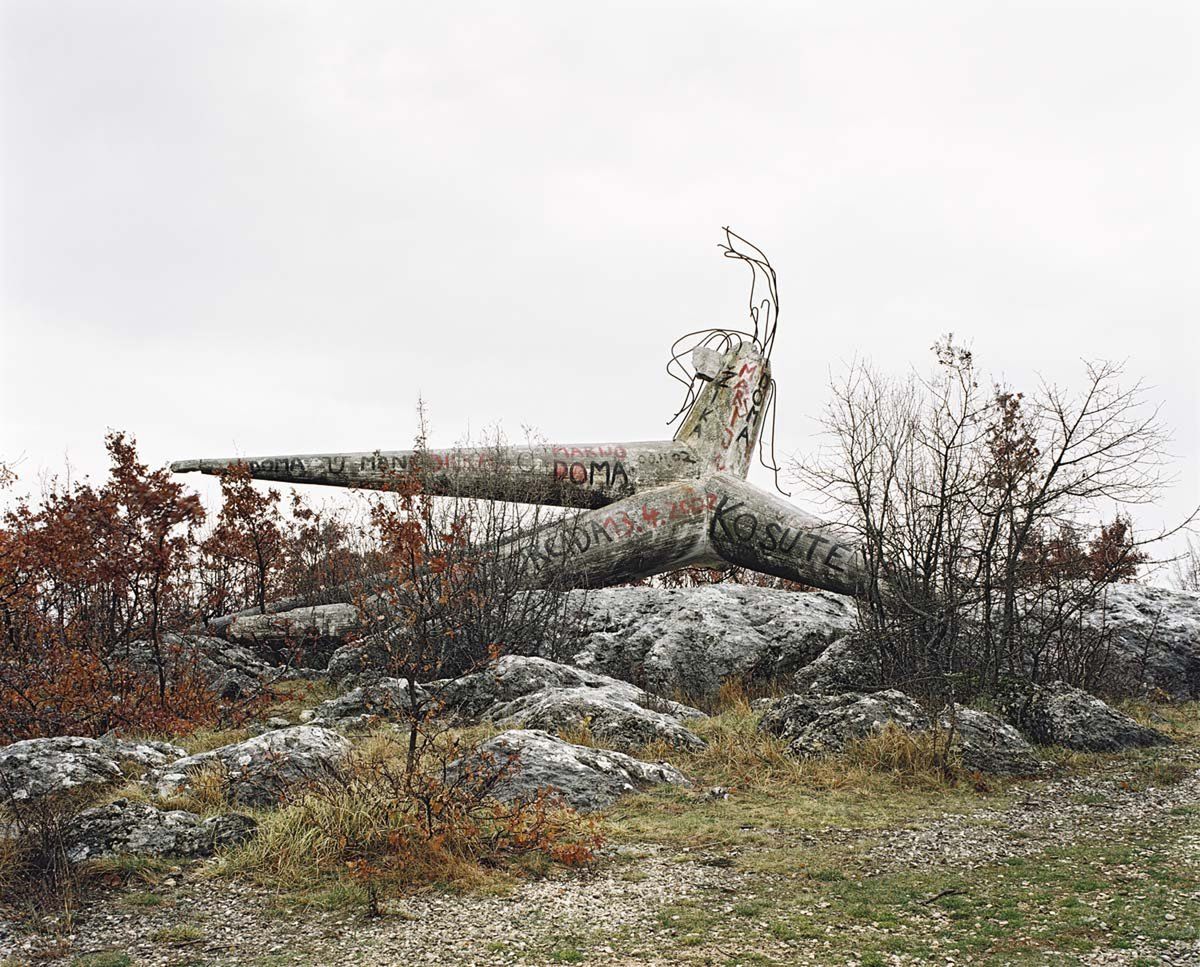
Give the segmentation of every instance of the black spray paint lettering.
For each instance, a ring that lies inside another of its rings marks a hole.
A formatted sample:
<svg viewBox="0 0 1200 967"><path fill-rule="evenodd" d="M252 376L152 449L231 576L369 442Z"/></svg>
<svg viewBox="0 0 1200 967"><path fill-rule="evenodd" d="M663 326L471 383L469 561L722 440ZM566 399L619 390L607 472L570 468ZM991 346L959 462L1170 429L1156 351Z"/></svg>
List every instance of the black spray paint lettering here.
<svg viewBox="0 0 1200 967"><path fill-rule="evenodd" d="M809 545L804 558L811 563L817 556L818 549L823 545L829 545L819 562L835 571L845 571L844 567L836 562L837 557L848 552L849 548L816 534L808 533L800 529L793 530L774 522L770 522L761 530L762 536L756 546L759 551L791 556L802 538L808 537ZM724 539L730 542L751 545L760 531L760 523L756 514L750 511L744 511L745 502L730 505L728 495L723 495L714 510L709 532L712 539Z"/></svg>

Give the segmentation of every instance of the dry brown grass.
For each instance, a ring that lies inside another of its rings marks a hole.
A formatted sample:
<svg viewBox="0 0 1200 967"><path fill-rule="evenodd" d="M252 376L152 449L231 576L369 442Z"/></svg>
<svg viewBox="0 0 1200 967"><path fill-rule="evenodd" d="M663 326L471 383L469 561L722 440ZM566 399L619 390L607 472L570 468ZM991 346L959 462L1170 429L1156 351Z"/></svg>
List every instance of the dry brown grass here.
<svg viewBox="0 0 1200 967"><path fill-rule="evenodd" d="M222 762L215 760L206 763L196 770L190 773L187 787L181 790L175 795L156 800L159 806L166 809L183 810L206 816L218 815L229 811L230 807L229 796L228 769Z"/></svg>
<svg viewBox="0 0 1200 967"><path fill-rule="evenodd" d="M544 870L550 862L579 863L590 861L598 835L593 825L547 800L506 806L488 799L472 773L445 772L449 753L460 754L473 746L445 737L446 747L424 752L419 776L406 772L407 739L393 730L379 729L360 742L344 765L327 776L317 777L290 806L261 815L256 838L222 858L223 873L248 874L257 880L290 890L327 889L332 881L364 885L374 909L379 891L443 884L459 889L478 889L517 873ZM488 729L471 730L485 736Z"/></svg>

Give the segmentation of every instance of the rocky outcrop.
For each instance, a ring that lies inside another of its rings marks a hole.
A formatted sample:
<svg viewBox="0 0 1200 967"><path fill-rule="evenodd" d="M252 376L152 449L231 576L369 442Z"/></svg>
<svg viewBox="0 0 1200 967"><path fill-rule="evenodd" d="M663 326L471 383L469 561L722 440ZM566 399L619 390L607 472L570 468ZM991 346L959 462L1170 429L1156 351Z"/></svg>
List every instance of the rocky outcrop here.
<svg viewBox="0 0 1200 967"><path fill-rule="evenodd" d="M646 762L621 753L568 743L542 730L512 730L500 734L482 745L479 752L456 766L484 773L506 766L509 771L491 793L501 801L531 800L544 788L560 796L570 806L583 812L605 808L624 794L663 784L688 785L688 780L681 772L668 764Z"/></svg>
<svg viewBox="0 0 1200 967"><path fill-rule="evenodd" d="M796 673L793 679L793 689L798 692L810 692L818 694L839 694L852 691L867 691L881 687L878 660L870 654L861 639L854 635L846 635L833 642L814 660Z"/></svg>
<svg viewBox="0 0 1200 967"><path fill-rule="evenodd" d="M1010 691L1001 702L1002 713L1007 721L1036 743L1055 745L1082 751L1114 751L1127 748L1170 744L1170 739L1156 730L1143 726L1089 693L1062 682L1052 684Z"/></svg>
<svg viewBox="0 0 1200 967"><path fill-rule="evenodd" d="M152 768L161 767L184 756L184 750L162 742L137 742L108 738L98 739L74 736L60 736L19 741L0 749L0 799L15 802L31 802L47 796L72 791L95 792L126 779L139 777Z"/></svg>
<svg viewBox="0 0 1200 967"><path fill-rule="evenodd" d="M302 725L270 731L247 740L182 759L153 774L152 781L157 794L163 798L170 798L188 790L195 772L214 767L222 772L229 801L248 806L271 806L285 798L293 787L326 773L349 753L352 745L346 738L328 729L310 725Z"/></svg>
<svg viewBox="0 0 1200 967"><path fill-rule="evenodd" d="M468 719L490 718L495 709L522 697L549 689L606 689L632 703L684 718L703 716L702 712L680 703L658 697L628 682L597 672L536 657L505 655L480 671L458 678L429 684L447 708Z"/></svg>
<svg viewBox="0 0 1200 967"><path fill-rule="evenodd" d="M332 683L351 683L375 679L384 675L387 665L387 651L377 639L371 637L362 640L343 644L336 648L330 656L326 666L326 675Z"/></svg>
<svg viewBox="0 0 1200 967"><path fill-rule="evenodd" d="M163 636L161 653L168 679L173 680L180 671L198 675L222 698L234 700L259 693L267 683L280 677L282 671L244 647L221 638L197 634L168 634ZM157 662L151 642L140 640L129 645L129 660L147 674L157 674Z"/></svg>
<svg viewBox="0 0 1200 967"><path fill-rule="evenodd" d="M952 710L948 708L939 718L939 727L952 731L953 747L961 758L962 765L967 771L1002 776L1032 776L1044 771L1045 767L1028 741L1013 727L995 715L956 704Z"/></svg>
<svg viewBox="0 0 1200 967"><path fill-rule="evenodd" d="M1088 625L1106 632L1120 667L1119 685L1126 685L1132 690L1155 688L1177 698L1200 697L1200 593L1133 584L1115 584L1106 588L1104 604L1086 618Z"/></svg>
<svg viewBox="0 0 1200 967"><path fill-rule="evenodd" d="M236 845L253 835L256 824L251 817L234 813L205 819L193 813L179 810L161 810L147 803L118 799L104 805L84 811L72 821L68 835L66 854L73 863L115 855L189 857L209 856L217 847Z"/></svg>
<svg viewBox="0 0 1200 967"><path fill-rule="evenodd" d="M713 696L725 679L734 678L768 681L788 678L819 655L831 642L849 633L855 625L855 603L847 597L823 592L801 593L739 585L715 585L685 589L630 588L590 591L583 597L580 645L572 661L579 666L639 684L655 693Z"/></svg>
<svg viewBox="0 0 1200 967"><path fill-rule="evenodd" d="M706 744L673 715L636 704L616 689L580 687L576 688L550 688L524 696L496 707L491 713L492 720L502 727L536 729L552 732L578 732L584 729L600 744L623 751L632 751L657 740L679 749L697 750Z"/></svg>
<svg viewBox="0 0 1200 967"><path fill-rule="evenodd" d="M853 692L837 695L795 694L764 703L759 730L786 740L790 754L805 756L827 755L843 751L851 742L865 738L891 725L915 735L930 730L933 724L918 704L910 697L896 690L885 690L866 694ZM945 710L936 720L940 729L951 731L951 747L967 771L1006 776L1029 776L1043 771L1043 764L1028 741L1014 728L995 715L959 705Z"/></svg>
<svg viewBox="0 0 1200 967"><path fill-rule="evenodd" d="M394 720L406 717L411 710L412 701L409 694L407 679L382 678L355 688L344 694L323 703L309 713L303 713L301 717L310 724L350 729L363 728L379 720ZM416 686L414 698L420 708L428 700L429 694L422 686Z"/></svg>
<svg viewBox="0 0 1200 967"><path fill-rule="evenodd" d="M705 743L682 724L682 719L700 717L704 714L686 705L653 696L635 685L590 671L536 657L504 656L485 669L458 679L430 684L431 689L452 713L471 721L489 720L506 727L576 732L585 727L598 742L629 752L651 741L661 741L678 748L699 749Z"/></svg>
<svg viewBox="0 0 1200 967"><path fill-rule="evenodd" d="M791 754L803 756L825 755L842 751L850 742L864 738L892 724L907 731L915 732L927 729L930 723L919 705L908 696L896 690L886 690L867 694L854 692L838 695L793 694L777 699L767 706L759 722L758 730L785 740Z"/></svg>

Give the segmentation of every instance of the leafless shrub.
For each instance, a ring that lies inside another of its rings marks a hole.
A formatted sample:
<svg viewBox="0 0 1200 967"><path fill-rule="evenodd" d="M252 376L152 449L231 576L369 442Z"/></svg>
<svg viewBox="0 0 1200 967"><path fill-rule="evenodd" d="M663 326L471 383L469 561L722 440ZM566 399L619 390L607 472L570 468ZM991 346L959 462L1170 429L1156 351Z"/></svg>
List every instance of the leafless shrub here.
<svg viewBox="0 0 1200 967"><path fill-rule="evenodd" d="M1111 582L1133 579L1151 541L1135 539L1126 508L1152 502L1164 484L1166 434L1141 385L1123 386L1120 366L1087 363L1082 390L1073 394L1044 382L1029 396L1000 385L982 389L972 354L947 338L934 347L938 366L933 376L891 379L862 361L853 363L835 390L824 420L831 447L814 459L792 462L795 475L826 498L831 515L859 535L870 583L860 609L863 637L879 662L881 681L944 698L956 690L993 689L1003 678L1062 679L1090 688L1110 686L1111 656L1105 633L1085 620Z"/></svg>

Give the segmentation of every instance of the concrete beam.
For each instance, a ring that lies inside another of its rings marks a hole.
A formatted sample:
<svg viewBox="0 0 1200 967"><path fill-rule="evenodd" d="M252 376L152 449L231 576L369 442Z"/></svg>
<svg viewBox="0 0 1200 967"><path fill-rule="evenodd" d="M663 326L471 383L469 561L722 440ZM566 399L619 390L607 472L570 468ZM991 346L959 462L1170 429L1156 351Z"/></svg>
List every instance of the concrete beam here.
<svg viewBox="0 0 1200 967"><path fill-rule="evenodd" d="M699 460L691 447L675 441L591 444L551 444L532 446L425 450L425 467L419 468L424 490L436 496L456 496L571 507L600 507L644 489L677 480L695 478L699 472ZM380 450L376 451L183 460L171 464L176 473L197 472L216 474L239 462L245 465L254 479L368 489L384 489L399 476L417 470L415 451Z"/></svg>

